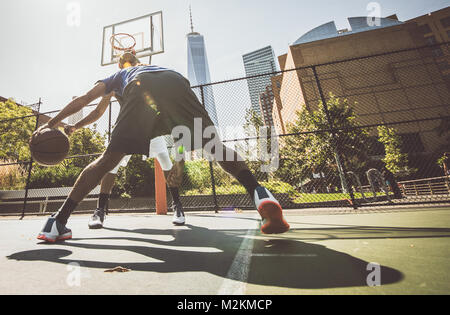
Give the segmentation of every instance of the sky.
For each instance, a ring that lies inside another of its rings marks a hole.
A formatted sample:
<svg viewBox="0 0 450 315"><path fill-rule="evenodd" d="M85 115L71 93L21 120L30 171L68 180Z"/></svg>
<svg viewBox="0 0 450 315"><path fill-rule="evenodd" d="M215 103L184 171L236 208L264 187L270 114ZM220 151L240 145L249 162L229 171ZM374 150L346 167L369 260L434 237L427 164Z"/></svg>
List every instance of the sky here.
<svg viewBox="0 0 450 315"><path fill-rule="evenodd" d="M118 69L114 66L100 67L103 26L162 10L164 15L165 53L153 57L153 64L170 68L187 76L187 51L186 34L190 31L189 4L192 8L195 31L205 36L212 82L245 76L242 55L271 44L277 57L287 52L289 45L309 30L332 20L336 21L338 28L348 28L346 17L369 15L369 0L276 0L125 0L10 0L0 2L0 39L1 43L0 58L0 96L31 104L42 98L42 111L61 110L75 95L81 95L93 87L95 82L112 74ZM397 13L400 20L406 20L449 6L450 0L378 0L382 17ZM74 6L80 8L79 19L73 20Z"/></svg>

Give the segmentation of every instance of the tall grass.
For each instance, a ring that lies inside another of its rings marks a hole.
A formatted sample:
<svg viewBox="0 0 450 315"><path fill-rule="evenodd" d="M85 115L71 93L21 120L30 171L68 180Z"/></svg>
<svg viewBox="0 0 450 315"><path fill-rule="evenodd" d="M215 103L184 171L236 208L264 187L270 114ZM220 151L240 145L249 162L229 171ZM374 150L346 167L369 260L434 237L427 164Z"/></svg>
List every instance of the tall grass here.
<svg viewBox="0 0 450 315"><path fill-rule="evenodd" d="M24 189L26 182L26 178L25 174L26 172L25 168L20 165L16 164L10 165L5 165L1 166L3 164L15 163L14 161L8 160L0 160L0 183L0 190L15 190Z"/></svg>

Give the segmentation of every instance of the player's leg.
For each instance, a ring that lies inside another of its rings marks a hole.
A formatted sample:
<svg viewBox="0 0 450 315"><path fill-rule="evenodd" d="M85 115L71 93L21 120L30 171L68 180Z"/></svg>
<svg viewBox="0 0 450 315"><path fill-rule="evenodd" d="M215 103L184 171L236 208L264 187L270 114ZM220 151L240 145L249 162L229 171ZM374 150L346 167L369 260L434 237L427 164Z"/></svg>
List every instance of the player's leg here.
<svg viewBox="0 0 450 315"><path fill-rule="evenodd" d="M121 166L126 167L132 155L126 155L116 167L105 175L101 181L101 185L99 198L97 204L97 208L87 224L90 229L102 229L108 210L109 201L111 193L115 183L116 176L118 171Z"/></svg>
<svg viewBox="0 0 450 315"><path fill-rule="evenodd" d="M150 157L157 159L164 173L166 180L167 185L171 194L173 202L171 207L174 214L172 222L176 225L185 225L185 216L180 198L179 191L179 186L181 183L180 177L182 180L184 166L184 162L176 162L174 166L170 157L164 137L158 137L153 139L152 140L150 146ZM174 178L175 177L177 178L174 180L169 180Z"/></svg>
<svg viewBox="0 0 450 315"><path fill-rule="evenodd" d="M53 242L60 240L70 239L73 236L71 230L65 227L71 214L88 193L94 189L99 183L106 173L113 169L118 164L125 154L116 152L105 152L102 156L83 170L76 182L72 191L69 196L58 211L49 218L47 220L42 231L38 234L38 239Z"/></svg>
<svg viewBox="0 0 450 315"><path fill-rule="evenodd" d="M238 180L245 188L254 202L257 209L264 221L261 231L266 234L276 234L283 233L289 230L289 225L283 217L281 204L277 201L268 189L260 185L256 178L250 170L247 165L237 152L228 147L218 140L216 144L209 152L205 152L214 158L224 170Z"/></svg>

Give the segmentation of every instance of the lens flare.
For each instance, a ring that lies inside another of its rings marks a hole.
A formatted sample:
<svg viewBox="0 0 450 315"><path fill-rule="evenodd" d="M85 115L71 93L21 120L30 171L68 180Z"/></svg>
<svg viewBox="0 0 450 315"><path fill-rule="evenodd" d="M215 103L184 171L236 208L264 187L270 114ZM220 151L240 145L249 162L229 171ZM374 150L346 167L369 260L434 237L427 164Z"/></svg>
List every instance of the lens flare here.
<svg viewBox="0 0 450 315"><path fill-rule="evenodd" d="M155 111L157 115L160 115L160 113L157 106L154 101L152 97L148 92L144 92L143 94L145 103Z"/></svg>

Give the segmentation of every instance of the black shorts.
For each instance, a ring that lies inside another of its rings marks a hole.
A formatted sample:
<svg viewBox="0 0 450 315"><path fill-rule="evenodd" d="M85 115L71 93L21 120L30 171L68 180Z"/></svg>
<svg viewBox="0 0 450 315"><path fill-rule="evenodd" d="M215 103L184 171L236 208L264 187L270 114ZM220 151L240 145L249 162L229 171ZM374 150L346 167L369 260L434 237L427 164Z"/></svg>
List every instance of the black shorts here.
<svg viewBox="0 0 450 315"><path fill-rule="evenodd" d="M173 71L163 71L159 72L150 72L139 75L127 85L123 97L123 102L107 151L129 154L137 154L148 155L150 142L153 138L164 135L171 134L173 129L178 126L186 126L191 132L191 144L190 149L199 149L203 147L203 142L194 141L194 135L195 119L201 123L201 130L214 125L207 112L192 90L189 81L181 75Z"/></svg>

